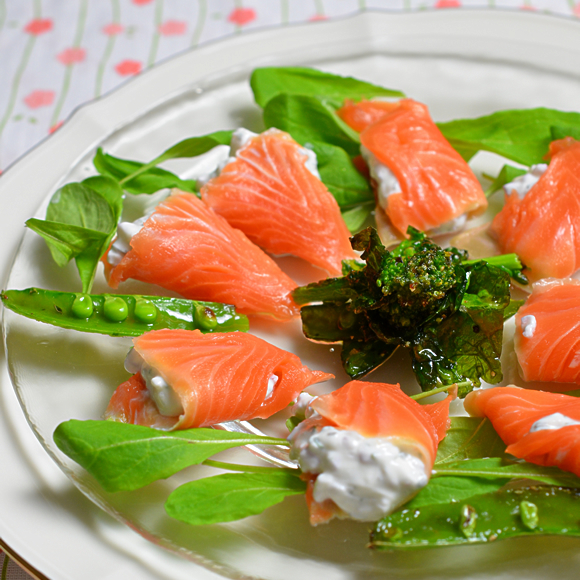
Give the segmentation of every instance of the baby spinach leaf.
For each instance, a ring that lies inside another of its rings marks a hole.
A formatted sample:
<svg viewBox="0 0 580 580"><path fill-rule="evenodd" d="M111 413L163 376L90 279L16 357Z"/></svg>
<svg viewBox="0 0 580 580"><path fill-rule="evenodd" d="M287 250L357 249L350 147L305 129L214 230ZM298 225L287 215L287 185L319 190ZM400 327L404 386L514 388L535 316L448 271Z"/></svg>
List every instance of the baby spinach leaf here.
<svg viewBox="0 0 580 580"><path fill-rule="evenodd" d="M374 209L374 203L367 203L365 204L361 204L351 209L342 212L342 216L350 232L355 233L359 231L366 221Z"/></svg>
<svg viewBox="0 0 580 580"><path fill-rule="evenodd" d="M512 166L508 164L505 164L485 192L486 197L490 197L495 192L503 188L503 186L512 181L517 177L526 173L526 170Z"/></svg>
<svg viewBox="0 0 580 580"><path fill-rule="evenodd" d="M467 503L463 501L425 505L412 511L406 508L379 521L371 533L371 547L378 549L412 549L439 546L485 543L509 537L554 534L580 537L580 494L580 490L557 487L535 486L516 489L502 489L493 493L486 493L469 498ZM468 529L464 527L466 510L471 514L474 525ZM530 504L538 511L534 522L528 516Z"/></svg>
<svg viewBox="0 0 580 580"><path fill-rule="evenodd" d="M287 470L271 468L269 473L229 473L201 479L184 484L171 493L165 505L167 513L174 518L192 525L201 525L233 521L261 513L267 508L281 502L286 496L304 494L306 490L306 483L300 479L298 475Z"/></svg>
<svg viewBox="0 0 580 580"><path fill-rule="evenodd" d="M341 101L347 99L360 100L379 96L388 97L405 97L402 92L385 88L350 77L345 77L305 67L264 67L253 70L250 83L257 104L263 108L273 98L280 94L292 94L328 98Z"/></svg>
<svg viewBox="0 0 580 580"><path fill-rule="evenodd" d="M580 140L580 126L563 126L555 125L550 128L551 132L552 140L556 140L563 139L567 137L571 137L577 140Z"/></svg>
<svg viewBox="0 0 580 580"><path fill-rule="evenodd" d="M439 464L452 462L467 459L472 459L484 457L505 457L505 445L487 418L473 417L450 417L451 424L446 436L439 445L435 465L435 470Z"/></svg>
<svg viewBox="0 0 580 580"><path fill-rule="evenodd" d="M151 167L132 178L130 176L139 172L146 164L119 158L104 153L100 147L93 160L94 166L101 175L108 176L120 182L123 181L123 190L133 194L151 194L165 188L177 188L192 193L196 192L196 182L192 180L182 180L176 175L166 170L156 167Z"/></svg>
<svg viewBox="0 0 580 580"><path fill-rule="evenodd" d="M439 128L452 145L467 161L481 150L490 151L527 166L545 161L550 142L554 139L552 127L565 127L564 133L580 131L580 112L565 112L547 108L533 108L535 109L508 110L496 112L490 115L472 119L462 119L438 124ZM559 129L553 129L560 135Z"/></svg>
<svg viewBox="0 0 580 580"><path fill-rule="evenodd" d="M70 420L58 425L53 437L58 448L92 474L106 491L135 490L156 480L166 478L188 466L198 464L213 455L229 448L251 444L287 445L287 440L204 428L167 432L140 426L111 421L86 421Z"/></svg>
<svg viewBox="0 0 580 580"><path fill-rule="evenodd" d="M297 141L303 145L318 142L327 143L344 149L349 156L353 157L359 155L360 141L358 134L336 115L335 110L341 105L335 101L300 95L280 94L270 100L265 107L263 116L266 127L274 127L287 132Z"/></svg>
<svg viewBox="0 0 580 580"><path fill-rule="evenodd" d="M321 179L335 198L340 208L351 208L365 202L374 201L374 195L369 182L355 167L350 157L343 148L326 143L318 142L310 142L306 145L317 155L318 169Z"/></svg>

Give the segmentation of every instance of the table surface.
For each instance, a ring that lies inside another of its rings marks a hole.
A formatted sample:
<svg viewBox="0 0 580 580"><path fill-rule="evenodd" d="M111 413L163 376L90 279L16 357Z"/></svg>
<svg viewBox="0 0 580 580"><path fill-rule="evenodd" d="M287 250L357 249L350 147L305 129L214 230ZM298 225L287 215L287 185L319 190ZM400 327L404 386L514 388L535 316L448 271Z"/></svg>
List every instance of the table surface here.
<svg viewBox="0 0 580 580"><path fill-rule="evenodd" d="M156 64L181 52L209 42L263 28L310 22L315 26L317 21L343 17L367 10L408 11L450 9L529 10L571 18L580 17L580 3L573 0L201 0L0 0L0 173L4 172L20 157L59 128L76 108L115 89ZM19 580L33 578L14 561L9 561L0 549L0 579Z"/></svg>

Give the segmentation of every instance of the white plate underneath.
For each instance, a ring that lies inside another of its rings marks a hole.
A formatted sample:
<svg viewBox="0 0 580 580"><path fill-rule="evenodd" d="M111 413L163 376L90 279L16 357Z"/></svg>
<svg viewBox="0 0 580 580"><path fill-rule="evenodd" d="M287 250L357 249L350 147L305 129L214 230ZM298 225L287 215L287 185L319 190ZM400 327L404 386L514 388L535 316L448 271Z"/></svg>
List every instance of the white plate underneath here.
<svg viewBox="0 0 580 580"><path fill-rule="evenodd" d="M11 373L30 426L19 409L2 359L0 445L4 477L0 478L0 537L51 580L70 578L210 578L216 575L191 563L195 561L218 573L233 578L257 577L272 580L319 577L341 580L383 578L576 578L580 540L541 538L505 541L492 545L403 553L377 553L366 550L367 526L346 521L310 528L303 497L294 497L258 516L229 525L194 528L169 519L161 507L167 491L198 472L193 469L133 493L108 495L53 446L52 433L58 422L71 418L98 418L115 386L126 377L121 365L129 341L78 334L27 321L5 311L4 322ZM408 95L428 104L436 121L478 115L500 109L544 106L576 111L580 105L580 25L571 21L525 13L464 11L443 11L408 14L369 13L341 21L266 31L217 43L172 59L105 98L79 110L65 126L0 178L1 274L7 288L38 286L62 290L77 288L73 267L59 270L51 264L43 242L27 231L10 270L10 262L23 235L22 223L33 214L42 215L49 196L61 184L86 177L91 171L90 161L97 145L120 157L148 160L181 138L242 125L260 130L260 116L246 81L253 67L271 64L311 65L403 90ZM336 387L346 382L336 354L322 345L312 345L301 338L298 324L276 325L254 325L251 330L298 354L306 365L337 374ZM396 358L372 380L409 381L404 357ZM53 459L73 477L80 488L103 508L141 533L150 543L87 501L61 473ZM287 258L282 264L307 280L313 273ZM494 168L494 158L478 159L479 168ZM179 172L187 171L188 161L170 166ZM94 291L106 289L102 276ZM153 544L162 545L180 556L170 553Z"/></svg>

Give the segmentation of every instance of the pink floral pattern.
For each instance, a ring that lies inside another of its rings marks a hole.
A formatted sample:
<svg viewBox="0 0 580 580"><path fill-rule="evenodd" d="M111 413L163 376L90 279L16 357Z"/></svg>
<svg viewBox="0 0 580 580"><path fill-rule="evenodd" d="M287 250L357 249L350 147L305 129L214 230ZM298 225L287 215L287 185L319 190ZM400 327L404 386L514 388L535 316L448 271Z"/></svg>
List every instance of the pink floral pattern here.
<svg viewBox="0 0 580 580"><path fill-rule="evenodd" d="M187 22L183 21L173 20L167 20L159 26L159 33L165 36L181 35L186 33L187 28Z"/></svg>
<svg viewBox="0 0 580 580"><path fill-rule="evenodd" d="M53 103L55 96L55 92L51 90L35 90L30 93L23 99L25 103L29 108L34 109L45 106L49 106Z"/></svg>
<svg viewBox="0 0 580 580"><path fill-rule="evenodd" d="M132 0L132 3L136 5L145 5L150 3L154 0Z"/></svg>
<svg viewBox="0 0 580 580"><path fill-rule="evenodd" d="M31 20L25 27L24 31L32 35L39 35L52 30L53 26L53 21L50 19L44 19L39 18Z"/></svg>
<svg viewBox="0 0 580 580"><path fill-rule="evenodd" d="M49 128L49 134L51 134L58 130L63 124L63 121L59 121L54 125Z"/></svg>
<svg viewBox="0 0 580 580"><path fill-rule="evenodd" d="M110 23L102 28L102 32L105 34L109 36L114 36L119 34L123 32L125 28L121 25L117 23Z"/></svg>
<svg viewBox="0 0 580 580"><path fill-rule="evenodd" d="M461 6L461 2L457 0L439 0L435 3L434 7L437 8L460 8Z"/></svg>
<svg viewBox="0 0 580 580"><path fill-rule="evenodd" d="M255 20L257 16L256 11L252 8L236 8L232 10L228 16L228 21L235 24L239 26L243 26Z"/></svg>
<svg viewBox="0 0 580 580"><path fill-rule="evenodd" d="M127 59L120 62L115 66L115 70L119 75L124 76L128 76L135 75L140 73L142 69L142 63L139 61Z"/></svg>
<svg viewBox="0 0 580 580"><path fill-rule="evenodd" d="M82 48L72 47L64 50L57 55L57 59L64 65L70 65L84 61L86 56L86 51Z"/></svg>

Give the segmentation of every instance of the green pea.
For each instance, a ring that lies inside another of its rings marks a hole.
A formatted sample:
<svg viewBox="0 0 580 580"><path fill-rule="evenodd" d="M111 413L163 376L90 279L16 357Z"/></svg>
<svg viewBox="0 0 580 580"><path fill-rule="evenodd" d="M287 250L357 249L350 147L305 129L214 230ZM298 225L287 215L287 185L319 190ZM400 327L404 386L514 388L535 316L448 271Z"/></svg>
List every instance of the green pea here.
<svg viewBox="0 0 580 580"><path fill-rule="evenodd" d="M522 501L520 504L520 514L522 522L524 526L531 530L535 529L538 525L539 521L538 509L537 505L531 502L527 501Z"/></svg>
<svg viewBox="0 0 580 580"><path fill-rule="evenodd" d="M206 306L200 304L196 304L193 310L194 320L199 327L206 330L210 330L216 327L218 323L217 318L213 310L212 310Z"/></svg>
<svg viewBox="0 0 580 580"><path fill-rule="evenodd" d="M125 300L119 297L106 296L105 299L103 310L105 317L115 322L120 322L126 319L128 315L128 306Z"/></svg>
<svg viewBox="0 0 580 580"><path fill-rule="evenodd" d="M94 307L92 299L89 295L83 294L78 294L75 298L72 305L72 312L75 317L82 319L87 319L91 317L94 311Z"/></svg>
<svg viewBox="0 0 580 580"><path fill-rule="evenodd" d="M151 302L142 298L137 298L136 301L134 313L136 319L144 323L153 323L157 316L158 311L155 305Z"/></svg>

